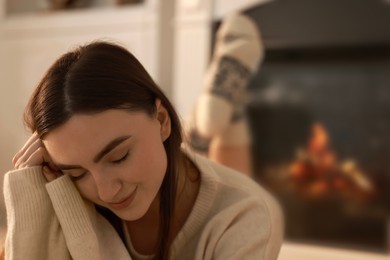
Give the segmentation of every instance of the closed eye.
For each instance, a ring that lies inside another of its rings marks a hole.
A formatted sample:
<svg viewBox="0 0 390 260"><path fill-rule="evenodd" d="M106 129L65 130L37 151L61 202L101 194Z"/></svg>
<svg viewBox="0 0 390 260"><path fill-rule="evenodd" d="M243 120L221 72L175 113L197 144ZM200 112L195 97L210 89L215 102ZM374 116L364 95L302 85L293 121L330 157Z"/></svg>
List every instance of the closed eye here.
<svg viewBox="0 0 390 260"><path fill-rule="evenodd" d="M119 164L123 162L128 158L129 152L128 150L126 153L126 154L119 159L111 161L113 164Z"/></svg>
<svg viewBox="0 0 390 260"><path fill-rule="evenodd" d="M70 169L60 170L61 173L69 176L72 181L77 181L83 178L83 177L89 172L81 168L79 169Z"/></svg>
<svg viewBox="0 0 390 260"><path fill-rule="evenodd" d="M76 176L72 175L69 175L69 177L70 177L72 181L77 181L81 179L85 176L87 172L85 172L81 174Z"/></svg>

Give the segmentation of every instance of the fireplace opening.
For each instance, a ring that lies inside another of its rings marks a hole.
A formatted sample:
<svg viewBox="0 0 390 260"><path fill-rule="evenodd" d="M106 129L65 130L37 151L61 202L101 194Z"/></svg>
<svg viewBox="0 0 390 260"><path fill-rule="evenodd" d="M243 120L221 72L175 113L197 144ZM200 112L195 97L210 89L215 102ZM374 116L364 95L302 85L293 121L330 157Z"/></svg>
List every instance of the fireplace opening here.
<svg viewBox="0 0 390 260"><path fill-rule="evenodd" d="M340 48L323 48L281 49L267 50L265 60L258 73L249 86L253 99L248 107L251 131L254 139L253 150L255 179L264 185L280 200L286 214L286 240L379 252L389 252L390 183L390 49L385 46L349 46Z"/></svg>

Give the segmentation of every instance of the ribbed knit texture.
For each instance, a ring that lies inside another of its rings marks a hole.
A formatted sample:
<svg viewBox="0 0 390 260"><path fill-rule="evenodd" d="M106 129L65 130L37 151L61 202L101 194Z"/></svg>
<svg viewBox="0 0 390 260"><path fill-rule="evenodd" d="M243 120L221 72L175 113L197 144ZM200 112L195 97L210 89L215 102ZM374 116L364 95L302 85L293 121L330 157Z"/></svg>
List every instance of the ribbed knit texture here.
<svg viewBox="0 0 390 260"><path fill-rule="evenodd" d="M45 214L45 210L50 207L50 200L47 193L44 188L46 180L43 174L39 174L41 166L26 169L24 173L19 172L9 173L5 174L4 187L4 195L7 201L11 202L15 205L21 205L16 202L27 200L28 199L39 202L36 204L29 204L23 205L23 208L12 208L13 212L8 210L6 213L15 215L15 218L7 218L13 222L7 224L12 226L17 230L33 229L38 227L49 220L44 218L51 216L49 214ZM32 190L31 187L40 187L40 189ZM8 185L11 182L15 184L12 186Z"/></svg>
<svg viewBox="0 0 390 260"><path fill-rule="evenodd" d="M41 171L41 167L33 167L10 172L5 175L4 190L7 212L8 228L5 247L6 260L26 259L33 260L60 260L64 259L85 260L131 260L130 255L114 229L105 218L97 213L93 204L83 199L68 176L62 176L48 184Z"/></svg>
<svg viewBox="0 0 390 260"><path fill-rule="evenodd" d="M97 213L96 209L92 203L83 199L70 179L69 176L65 175L53 181L46 185L47 190L51 199L57 216L61 224L70 253L74 259L87 260L111 259L126 260L131 259L125 246L114 229L104 217Z"/></svg>
<svg viewBox="0 0 390 260"><path fill-rule="evenodd" d="M35 167L12 171L7 173L4 178L4 194L7 213L7 232L5 244L5 260L23 260L27 259L36 260L49 260L53 259L58 260L67 260L71 259L70 255L66 246L65 239L58 220L55 215L50 199L45 188L46 180L41 171L41 167Z"/></svg>
<svg viewBox="0 0 390 260"><path fill-rule="evenodd" d="M88 233L93 232L93 228L87 211L87 207L75 207L75 205L84 205L84 201L68 176L63 176L47 184L46 187L52 201L56 214L61 221L61 226L67 230L66 235L68 240L76 239Z"/></svg>

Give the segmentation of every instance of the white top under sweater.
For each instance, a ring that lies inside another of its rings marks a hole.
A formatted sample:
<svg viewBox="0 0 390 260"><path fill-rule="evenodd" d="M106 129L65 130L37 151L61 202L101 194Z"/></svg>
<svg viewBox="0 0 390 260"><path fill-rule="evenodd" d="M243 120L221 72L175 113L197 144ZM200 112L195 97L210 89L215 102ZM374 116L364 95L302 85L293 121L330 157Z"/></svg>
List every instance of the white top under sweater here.
<svg viewBox="0 0 390 260"><path fill-rule="evenodd" d="M38 260L53 259L57 260L68 259L82 260L87 259L146 259L149 257L138 254L131 246L131 240L128 236L126 243L128 251L110 224L97 212L92 204L82 198L68 176L63 176L47 184L40 167L33 167L9 172L5 175L4 190L7 212L8 230L6 240L6 259L25 259ZM214 163L203 157L191 154L190 157L201 172L201 183L198 195L193 208L186 222L172 244L171 259L253 259L272 260L277 259L283 236L283 220L279 204L262 188L249 178L235 171Z"/></svg>

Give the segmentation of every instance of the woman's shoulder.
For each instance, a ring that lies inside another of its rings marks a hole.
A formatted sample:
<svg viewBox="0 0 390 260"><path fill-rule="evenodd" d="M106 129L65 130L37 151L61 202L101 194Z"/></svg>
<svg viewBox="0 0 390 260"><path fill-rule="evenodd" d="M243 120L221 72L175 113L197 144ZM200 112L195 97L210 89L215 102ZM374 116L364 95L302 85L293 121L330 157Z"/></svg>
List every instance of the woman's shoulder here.
<svg viewBox="0 0 390 260"><path fill-rule="evenodd" d="M234 170L213 162L204 157L198 156L194 156L194 162L200 170L201 184L196 204L193 210L192 215L200 216L199 212L203 212L207 208L207 213L202 222L202 233L201 237L211 237L218 238L218 243L210 247L218 251L219 246L224 249L222 251L234 254L238 251L243 251L251 242L257 249L253 252L242 252L242 255L261 255L267 257L263 259L275 259L280 247L283 236L283 214L278 202L267 190L247 176ZM247 239L242 240L243 236Z"/></svg>
<svg viewBox="0 0 390 260"><path fill-rule="evenodd" d="M250 177L236 170L214 162L203 156L197 155L193 155L192 159L196 166L198 167L201 174L202 182L215 182L221 188L236 190L236 192L246 194L246 196L260 196L268 193L261 185L255 181Z"/></svg>
<svg viewBox="0 0 390 260"><path fill-rule="evenodd" d="M192 160L199 169L201 178L201 185L200 192L208 190L204 187L213 187L215 191L214 200L213 204L217 204L221 207L235 207L241 204L251 202L254 208L256 207L261 208L266 211L270 211L274 212L279 210L279 205L275 198L262 186L246 175L235 170L209 160L205 157L198 155L192 155ZM208 197L208 202L212 201L210 197ZM200 198L202 196L201 192L200 194Z"/></svg>

